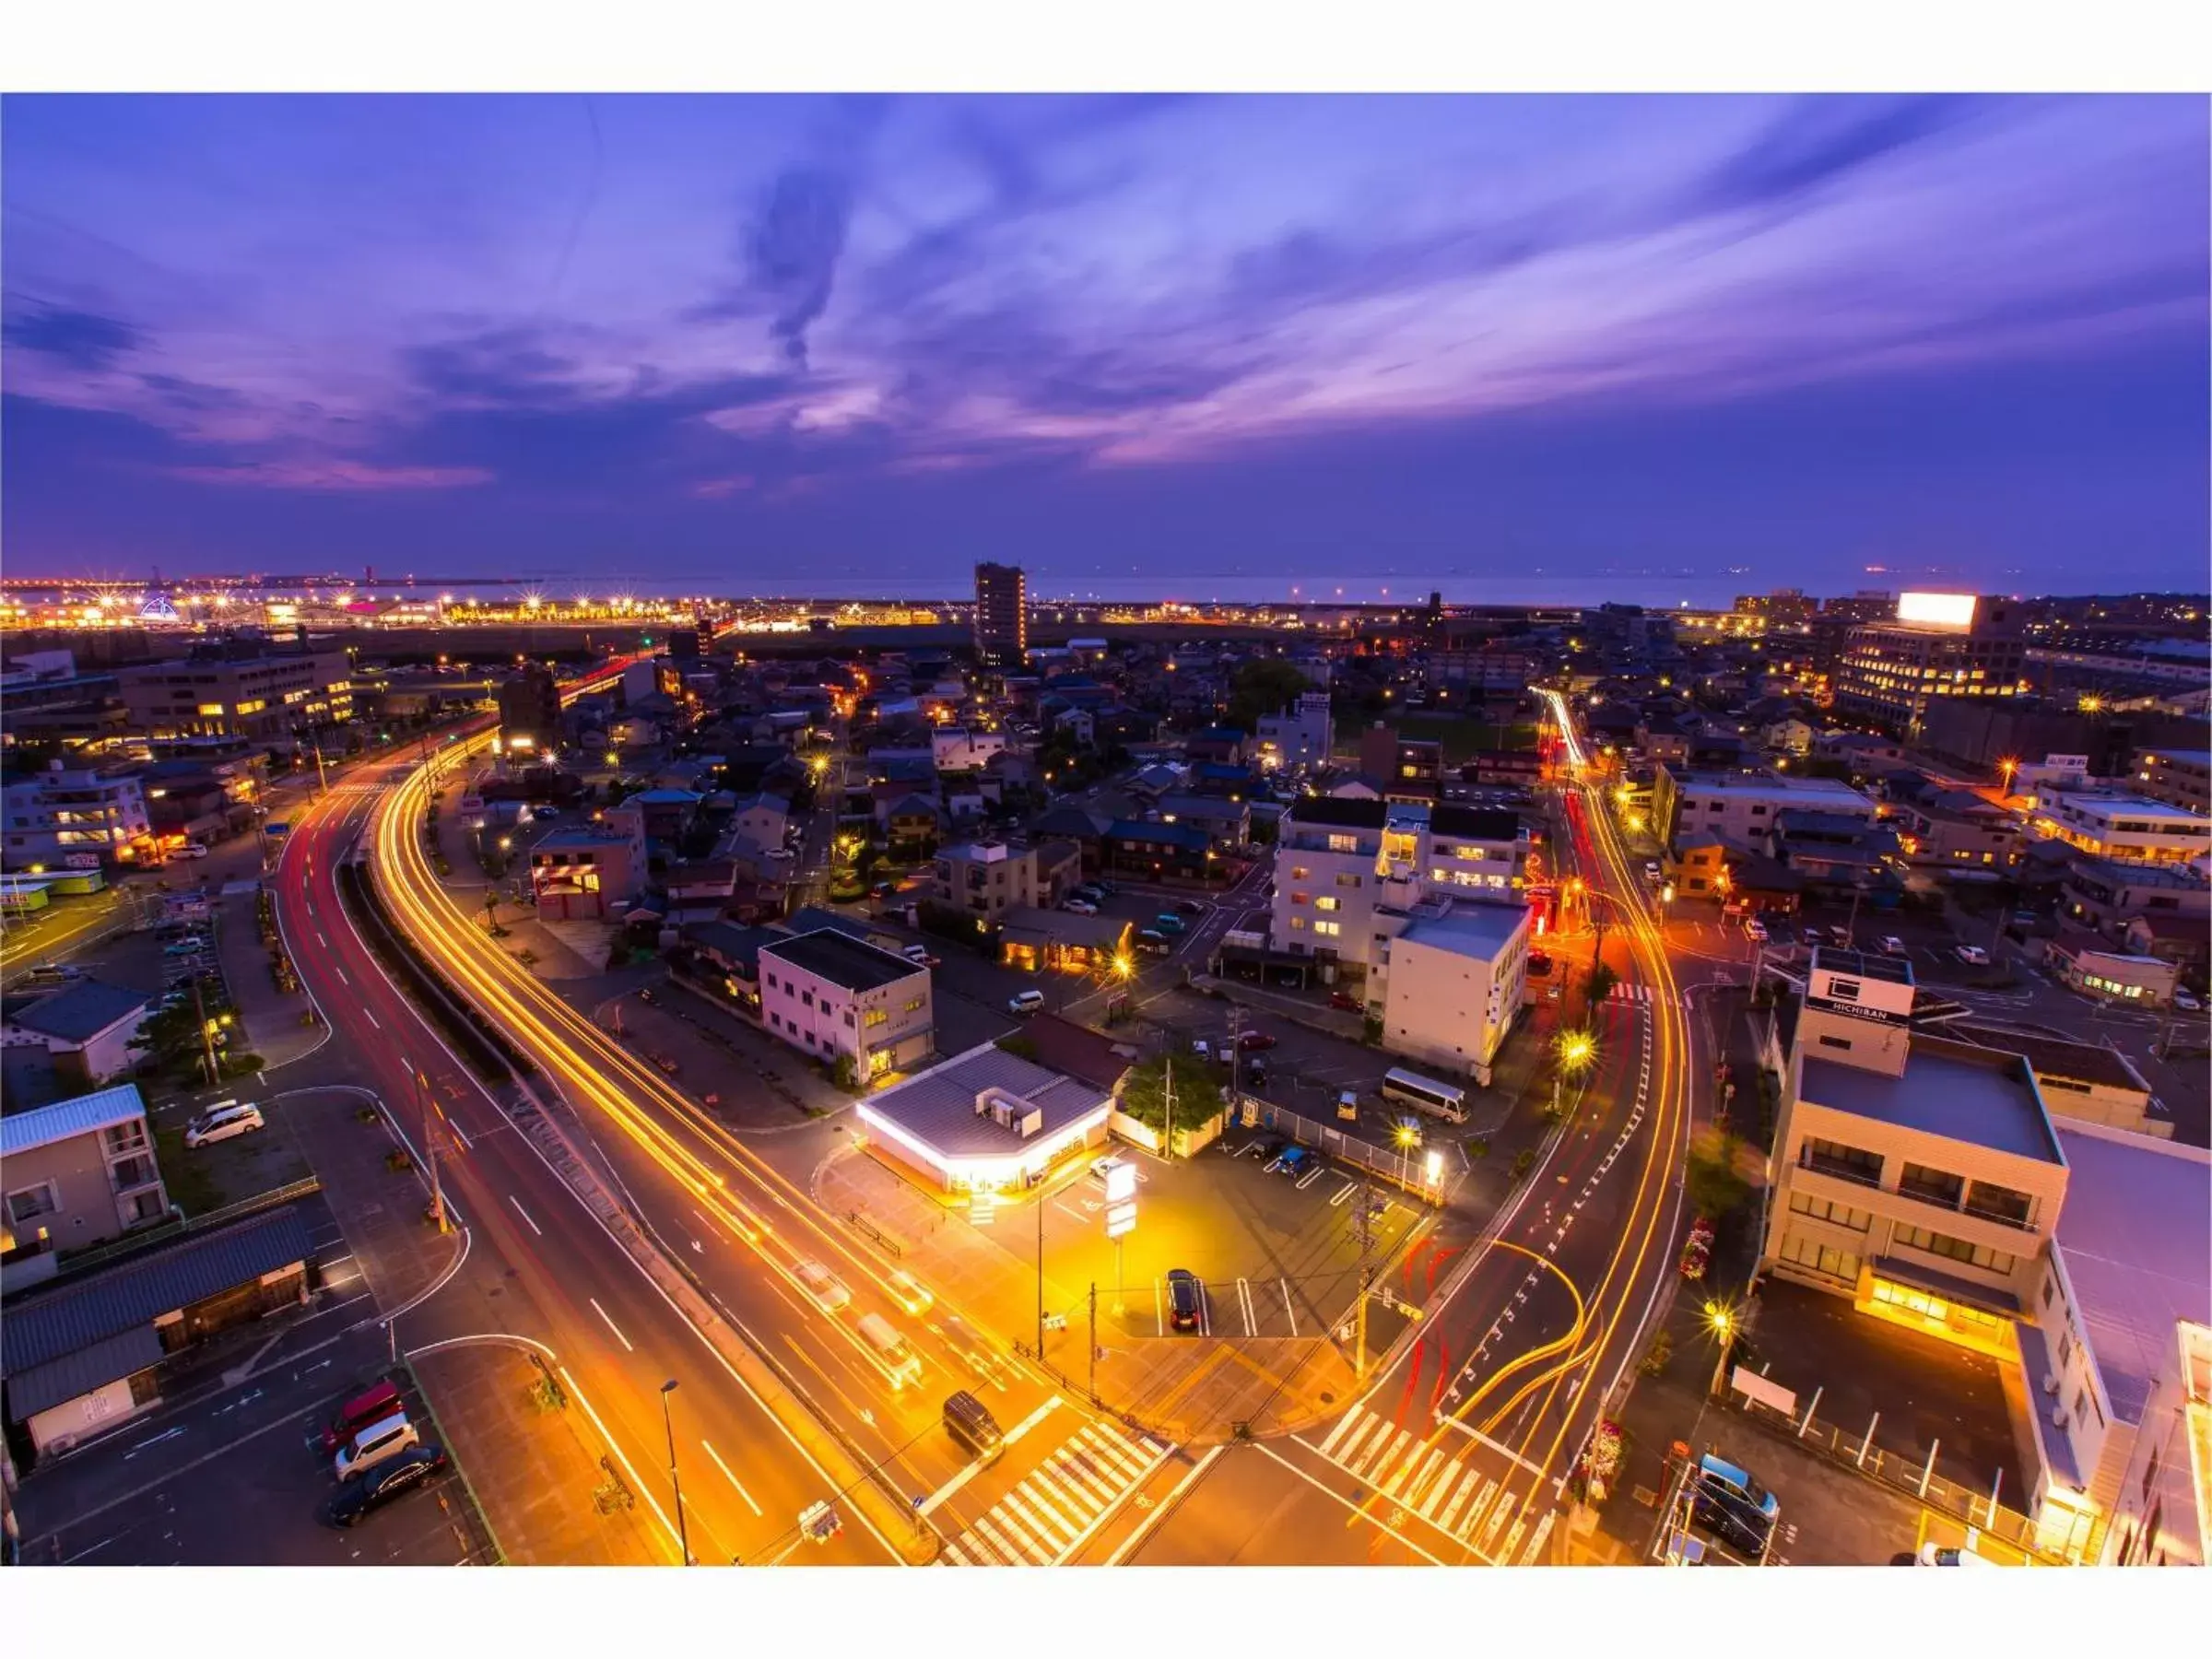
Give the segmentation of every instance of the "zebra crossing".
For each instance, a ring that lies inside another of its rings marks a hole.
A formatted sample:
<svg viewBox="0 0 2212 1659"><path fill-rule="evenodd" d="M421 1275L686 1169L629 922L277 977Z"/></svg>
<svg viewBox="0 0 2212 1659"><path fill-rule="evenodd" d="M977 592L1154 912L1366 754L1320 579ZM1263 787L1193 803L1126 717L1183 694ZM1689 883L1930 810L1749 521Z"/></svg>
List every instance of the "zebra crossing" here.
<svg viewBox="0 0 2212 1659"><path fill-rule="evenodd" d="M1055 1565L1065 1560L1125 1492L1153 1472L1171 1452L1143 1435L1133 1438L1108 1423L1091 1422L1062 1442L1042 1463L960 1535L944 1546L941 1560L955 1566Z"/></svg>
<svg viewBox="0 0 2212 1659"><path fill-rule="evenodd" d="M1493 1565L1533 1565L1542 1559L1556 1521L1556 1510L1535 1513L1540 1480L1523 1497L1443 1447L1426 1444L1427 1419L1417 1429L1404 1429L1363 1406L1355 1406L1312 1449L1371 1488L1394 1512L1418 1516Z"/></svg>
<svg viewBox="0 0 2212 1659"><path fill-rule="evenodd" d="M1637 1004L1648 1006L1653 1004L1656 999L1651 987L1643 984L1616 983L1609 989L1607 1001Z"/></svg>

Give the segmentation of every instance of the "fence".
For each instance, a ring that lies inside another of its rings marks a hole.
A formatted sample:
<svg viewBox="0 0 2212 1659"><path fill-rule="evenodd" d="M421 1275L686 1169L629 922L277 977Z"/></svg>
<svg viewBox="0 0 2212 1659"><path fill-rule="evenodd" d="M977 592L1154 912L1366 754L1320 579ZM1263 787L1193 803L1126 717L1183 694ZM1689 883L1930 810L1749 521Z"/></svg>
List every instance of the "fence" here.
<svg viewBox="0 0 2212 1659"><path fill-rule="evenodd" d="M1431 1204L1441 1202L1441 1188L1427 1183L1425 1156L1416 1148L1381 1147L1327 1123L1312 1120L1294 1112L1247 1096L1244 1111L1276 1132L1317 1149L1338 1161L1361 1170Z"/></svg>
<svg viewBox="0 0 2212 1659"><path fill-rule="evenodd" d="M2018 1511L2003 1506L1998 1490L1975 1488L1934 1470L1940 1441L1923 1452L1901 1453L1876 1442L1881 1414L1856 1430L1821 1421L1815 1415L1819 1394L1800 1409L1794 1395L1739 1369L1722 1402L1760 1428L1982 1533L2046 1564L2074 1564L2095 1559L2100 1533L2085 1520L2074 1533L2056 1532Z"/></svg>

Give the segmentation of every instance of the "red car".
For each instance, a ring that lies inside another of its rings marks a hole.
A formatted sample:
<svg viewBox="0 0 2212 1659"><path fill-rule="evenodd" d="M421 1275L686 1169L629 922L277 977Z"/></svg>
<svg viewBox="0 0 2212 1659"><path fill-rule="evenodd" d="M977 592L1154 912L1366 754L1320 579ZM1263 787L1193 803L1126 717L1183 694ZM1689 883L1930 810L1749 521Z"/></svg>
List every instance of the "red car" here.
<svg viewBox="0 0 2212 1659"><path fill-rule="evenodd" d="M1247 1052L1267 1050L1277 1045L1277 1039L1272 1035L1259 1030L1250 1030L1240 1035L1237 1045L1240 1050Z"/></svg>
<svg viewBox="0 0 2212 1659"><path fill-rule="evenodd" d="M1363 1012L1365 1006L1361 1000L1343 992L1333 992L1329 997L1330 1007L1352 1011Z"/></svg>

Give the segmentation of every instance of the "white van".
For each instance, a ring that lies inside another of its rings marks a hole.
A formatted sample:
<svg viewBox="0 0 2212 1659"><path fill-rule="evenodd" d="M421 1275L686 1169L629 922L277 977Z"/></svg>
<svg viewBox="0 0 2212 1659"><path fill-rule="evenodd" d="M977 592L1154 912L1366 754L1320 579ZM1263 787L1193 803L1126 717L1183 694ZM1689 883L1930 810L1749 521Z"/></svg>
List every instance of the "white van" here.
<svg viewBox="0 0 2212 1659"><path fill-rule="evenodd" d="M899 1331L879 1314L870 1313L863 1316L858 1323L859 1333L882 1365L887 1369L895 1389L920 1381L922 1371L921 1359Z"/></svg>
<svg viewBox="0 0 2212 1659"><path fill-rule="evenodd" d="M1041 991L1034 989L1026 989L1009 998L1006 1006L1010 1013L1023 1018L1042 1010L1045 1006L1045 997Z"/></svg>
<svg viewBox="0 0 2212 1659"><path fill-rule="evenodd" d="M360 1430L336 1454L335 1468L337 1478L343 1481L358 1477L368 1469L420 1443L418 1431L402 1412L396 1412Z"/></svg>
<svg viewBox="0 0 2212 1659"><path fill-rule="evenodd" d="M194 1148L262 1129L265 1125L264 1116L257 1106L232 1099L215 1103L189 1122L182 1139L187 1148Z"/></svg>
<svg viewBox="0 0 2212 1659"><path fill-rule="evenodd" d="M808 1260L798 1263L794 1270L794 1276L807 1293L825 1312L835 1313L852 1301L850 1290L826 1265L818 1261Z"/></svg>

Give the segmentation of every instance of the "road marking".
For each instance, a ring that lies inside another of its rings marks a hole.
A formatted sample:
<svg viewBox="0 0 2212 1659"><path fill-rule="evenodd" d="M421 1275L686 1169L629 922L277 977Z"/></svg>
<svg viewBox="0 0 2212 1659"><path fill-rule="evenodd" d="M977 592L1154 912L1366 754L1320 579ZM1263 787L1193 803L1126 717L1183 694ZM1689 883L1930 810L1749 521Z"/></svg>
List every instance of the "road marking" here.
<svg viewBox="0 0 2212 1659"><path fill-rule="evenodd" d="M363 1015L374 1028L382 1030L381 1024L371 1010L364 1006L361 1011Z"/></svg>
<svg viewBox="0 0 2212 1659"><path fill-rule="evenodd" d="M1332 1456L1337 1441L1355 1422L1361 1422L1364 1430L1364 1414L1362 1410L1356 1409L1341 1418L1328 1435L1316 1449L1324 1457Z"/></svg>
<svg viewBox="0 0 2212 1659"><path fill-rule="evenodd" d="M710 1457L728 1479L757 1517L760 1517L764 1512L713 1446L702 1438L700 1444Z"/></svg>
<svg viewBox="0 0 2212 1659"><path fill-rule="evenodd" d="M1254 1449L1275 1461L1354 1515L1394 1537L1416 1554L1436 1565L1444 1565L1441 1559L1422 1547L1404 1534L1367 1512L1363 1508L1350 1501L1263 1443L1257 1443Z"/></svg>
<svg viewBox="0 0 2212 1659"><path fill-rule="evenodd" d="M1547 1511L1538 1524L1521 1560L1520 1565L1529 1566L1535 1563L1550 1534L1557 1517L1558 1511Z"/></svg>
<svg viewBox="0 0 2212 1659"><path fill-rule="evenodd" d="M342 982L351 984L343 969L339 964L332 962L333 971Z"/></svg>
<svg viewBox="0 0 2212 1659"><path fill-rule="evenodd" d="M1039 1406L1013 1430L1003 1437L1001 1444L1010 1444L1019 1440L1041 1422L1063 1403L1062 1395L1054 1394Z"/></svg>
<svg viewBox="0 0 2212 1659"><path fill-rule="evenodd" d="M1342 1206L1357 1188L1358 1182L1347 1180L1342 1187L1333 1195L1329 1201L1332 1207Z"/></svg>
<svg viewBox="0 0 2212 1659"><path fill-rule="evenodd" d="M628 1351L635 1352L634 1347L615 1324L594 1299L587 1297L587 1300Z"/></svg>
<svg viewBox="0 0 2212 1659"><path fill-rule="evenodd" d="M1443 1424L1463 1433L1506 1458L1520 1467L1541 1478L1545 1471L1524 1456L1488 1436L1456 1417L1448 1417L1441 1419Z"/></svg>
<svg viewBox="0 0 2212 1659"><path fill-rule="evenodd" d="M1280 1286L1287 1315L1289 1324L1291 1335L1294 1339L1298 1335L1295 1309L1287 1278L1277 1279Z"/></svg>
<svg viewBox="0 0 2212 1659"><path fill-rule="evenodd" d="M543 1230L524 1208L516 1198L510 1194L510 1203L537 1235L543 1237Z"/></svg>
<svg viewBox="0 0 2212 1659"><path fill-rule="evenodd" d="M1246 1278L1239 1277L1236 1282L1238 1299L1247 1335L1257 1335L1256 1311L1249 1282Z"/></svg>

